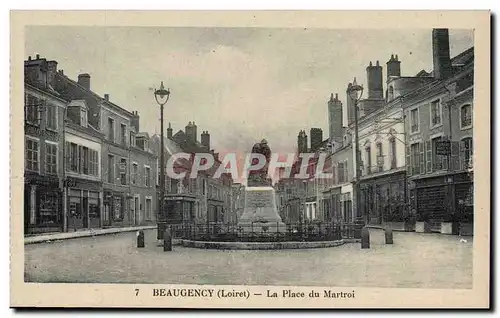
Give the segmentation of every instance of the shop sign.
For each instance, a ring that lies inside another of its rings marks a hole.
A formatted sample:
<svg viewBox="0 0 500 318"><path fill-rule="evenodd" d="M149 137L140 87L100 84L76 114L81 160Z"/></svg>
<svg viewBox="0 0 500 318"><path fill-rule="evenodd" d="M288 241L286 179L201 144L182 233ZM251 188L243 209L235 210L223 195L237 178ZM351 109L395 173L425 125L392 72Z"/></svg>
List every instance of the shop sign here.
<svg viewBox="0 0 500 318"><path fill-rule="evenodd" d="M437 141L436 144L436 154L439 155L449 155L451 152L451 142L448 140L444 140L442 141Z"/></svg>

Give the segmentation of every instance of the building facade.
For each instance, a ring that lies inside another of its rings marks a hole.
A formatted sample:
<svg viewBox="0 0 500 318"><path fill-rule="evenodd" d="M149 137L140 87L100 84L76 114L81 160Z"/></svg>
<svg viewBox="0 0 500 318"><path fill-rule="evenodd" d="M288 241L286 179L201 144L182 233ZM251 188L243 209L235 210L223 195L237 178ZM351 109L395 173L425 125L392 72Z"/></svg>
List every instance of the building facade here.
<svg viewBox="0 0 500 318"><path fill-rule="evenodd" d="M407 154L406 159L409 184L409 203L417 218L417 222L425 223L424 231L472 234L473 212L473 181L471 177L473 152L473 94L474 80L473 76L474 58L473 47L450 59L447 29L434 29L433 34L434 68L433 74L434 81L408 95L403 106L407 122ZM452 224L454 228L448 228L446 224Z"/></svg>
<svg viewBox="0 0 500 318"><path fill-rule="evenodd" d="M65 128L64 139L64 154L65 158L64 167L66 178L64 192L66 194L67 218L66 229L75 231L79 229L97 228L101 227L101 213L103 197L101 174L101 155L102 151L101 146L103 137L98 130L89 123L87 117L89 110L86 104L85 100L73 100L68 105Z"/></svg>
<svg viewBox="0 0 500 318"><path fill-rule="evenodd" d="M51 84L55 72L57 68L57 62L44 59L37 56L35 60L30 57L24 64L25 83L24 100L25 119L24 124L25 169L24 176L24 228L25 234L31 234L44 232L63 231L65 222L63 192L64 172L62 166L64 159L62 150L64 146L64 119L67 101L56 92Z"/></svg>

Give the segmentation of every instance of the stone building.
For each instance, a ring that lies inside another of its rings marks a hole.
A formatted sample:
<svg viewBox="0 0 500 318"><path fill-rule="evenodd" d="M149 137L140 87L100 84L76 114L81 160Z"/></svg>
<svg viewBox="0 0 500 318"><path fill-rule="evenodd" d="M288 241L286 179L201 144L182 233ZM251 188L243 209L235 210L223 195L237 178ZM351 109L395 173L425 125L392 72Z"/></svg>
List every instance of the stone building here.
<svg viewBox="0 0 500 318"><path fill-rule="evenodd" d="M151 199L151 211L153 211L156 194L153 178L156 174L156 160L148 150L133 146L135 139L131 140L130 131L136 133L132 127L133 122L138 124L139 118L137 112L131 112L111 102L108 94L101 96L92 91L91 84L91 76L85 73L78 75L78 80L74 81L65 75L62 70L57 72L53 78L54 89L65 99L71 101L71 105L68 109L68 117L74 116L72 129L86 129L86 137L92 136L91 141L75 140L74 145L68 144L70 160L77 158L83 162L87 161L90 166L98 161L100 168L100 183L95 180L95 175L87 177L85 172L78 170L79 180L76 184L70 180L67 186L68 198L68 206L66 210L68 217L82 218L81 222L75 219L75 223L83 228L98 226L104 227L127 226L144 223L154 222L154 214L147 211ZM137 169L143 175L144 185L131 185L131 170L135 168L131 163L132 158L143 166ZM97 159L89 156L94 156L93 151L99 151L101 156ZM102 183L102 194L97 197L98 188ZM144 176L148 175L149 169L150 183ZM136 158L136 153L140 153L140 159ZM97 222L97 211L101 221ZM87 121L87 128L81 125ZM77 137L68 135L69 139ZM99 141L100 147L96 146ZM72 173L78 172L73 169Z"/></svg>
<svg viewBox="0 0 500 318"><path fill-rule="evenodd" d="M473 122L474 52L473 47L450 59L448 29L434 29L432 34L434 71L426 74L432 75L432 81L405 96L403 107L407 127L406 142L406 161L409 184L410 207L417 212L417 221L426 222L425 231L448 232L458 233L458 227L451 228L448 224L459 225L462 232L470 234L473 220L473 182L468 172L472 170L473 146Z"/></svg>
<svg viewBox="0 0 500 318"><path fill-rule="evenodd" d="M101 211L103 199L101 167L102 143L103 136L88 120L89 108L84 100L72 100L68 105L64 135L65 141L64 151L65 157L65 173L66 177L65 190L67 194L67 229L74 231L80 229L101 227Z"/></svg>
<svg viewBox="0 0 500 318"><path fill-rule="evenodd" d="M67 102L53 87L53 78L57 72L57 61L49 61L37 55L35 59L29 58L24 63L24 134L25 165L24 178L24 234L46 232L63 231L66 223L64 211L64 173L63 166L64 158L63 154L64 140L64 119Z"/></svg>

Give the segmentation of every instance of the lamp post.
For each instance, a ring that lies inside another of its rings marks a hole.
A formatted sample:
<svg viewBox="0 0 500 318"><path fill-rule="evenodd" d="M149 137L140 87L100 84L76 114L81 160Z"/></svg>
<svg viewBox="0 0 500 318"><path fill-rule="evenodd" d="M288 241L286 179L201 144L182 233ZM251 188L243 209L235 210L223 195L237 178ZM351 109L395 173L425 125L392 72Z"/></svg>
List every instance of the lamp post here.
<svg viewBox="0 0 500 318"><path fill-rule="evenodd" d="M160 107L160 136L161 134L160 143L160 195L159 206L158 221L157 237L159 240L163 239L163 233L166 228L162 228L161 223L166 223L166 212L164 211L165 189L165 171L164 148L164 132L163 121L164 105L168 102L170 94L169 89L165 89L162 81L159 89L155 89L154 92L155 99Z"/></svg>
<svg viewBox="0 0 500 318"><path fill-rule="evenodd" d="M361 159L359 147L359 129L358 125L359 115L359 110L358 105L360 100L363 93L363 86L356 84L355 79L353 85L348 89L348 93L349 97L354 102L355 132L355 157L356 165L355 163L356 171L356 176L354 186L355 197L356 203L356 209L359 210L360 208L360 167ZM368 222L368 215L364 212L363 219L365 226ZM353 98L352 93L356 94L356 98Z"/></svg>

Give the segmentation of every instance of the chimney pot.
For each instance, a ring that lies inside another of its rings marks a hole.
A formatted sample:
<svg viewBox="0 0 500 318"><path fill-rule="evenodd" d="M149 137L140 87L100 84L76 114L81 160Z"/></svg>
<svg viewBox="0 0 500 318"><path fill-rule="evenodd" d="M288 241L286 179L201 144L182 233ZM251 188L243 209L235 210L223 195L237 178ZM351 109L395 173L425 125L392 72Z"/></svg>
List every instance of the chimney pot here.
<svg viewBox="0 0 500 318"><path fill-rule="evenodd" d="M83 74L79 74L78 77L78 83L84 87L85 89L90 90L90 80L91 78L89 74L85 73Z"/></svg>
<svg viewBox="0 0 500 318"><path fill-rule="evenodd" d="M40 59L40 55L38 54L36 54L36 58L37 60Z"/></svg>
<svg viewBox="0 0 500 318"><path fill-rule="evenodd" d="M369 66L371 67L372 66L372 62L370 60Z"/></svg>
<svg viewBox="0 0 500 318"><path fill-rule="evenodd" d="M28 58L28 61L32 61L30 60L32 59L30 55Z"/></svg>
<svg viewBox="0 0 500 318"><path fill-rule="evenodd" d="M109 101L109 94L104 94L104 99L107 101Z"/></svg>
<svg viewBox="0 0 500 318"><path fill-rule="evenodd" d="M380 66L379 63L378 59L376 62L376 66Z"/></svg>

